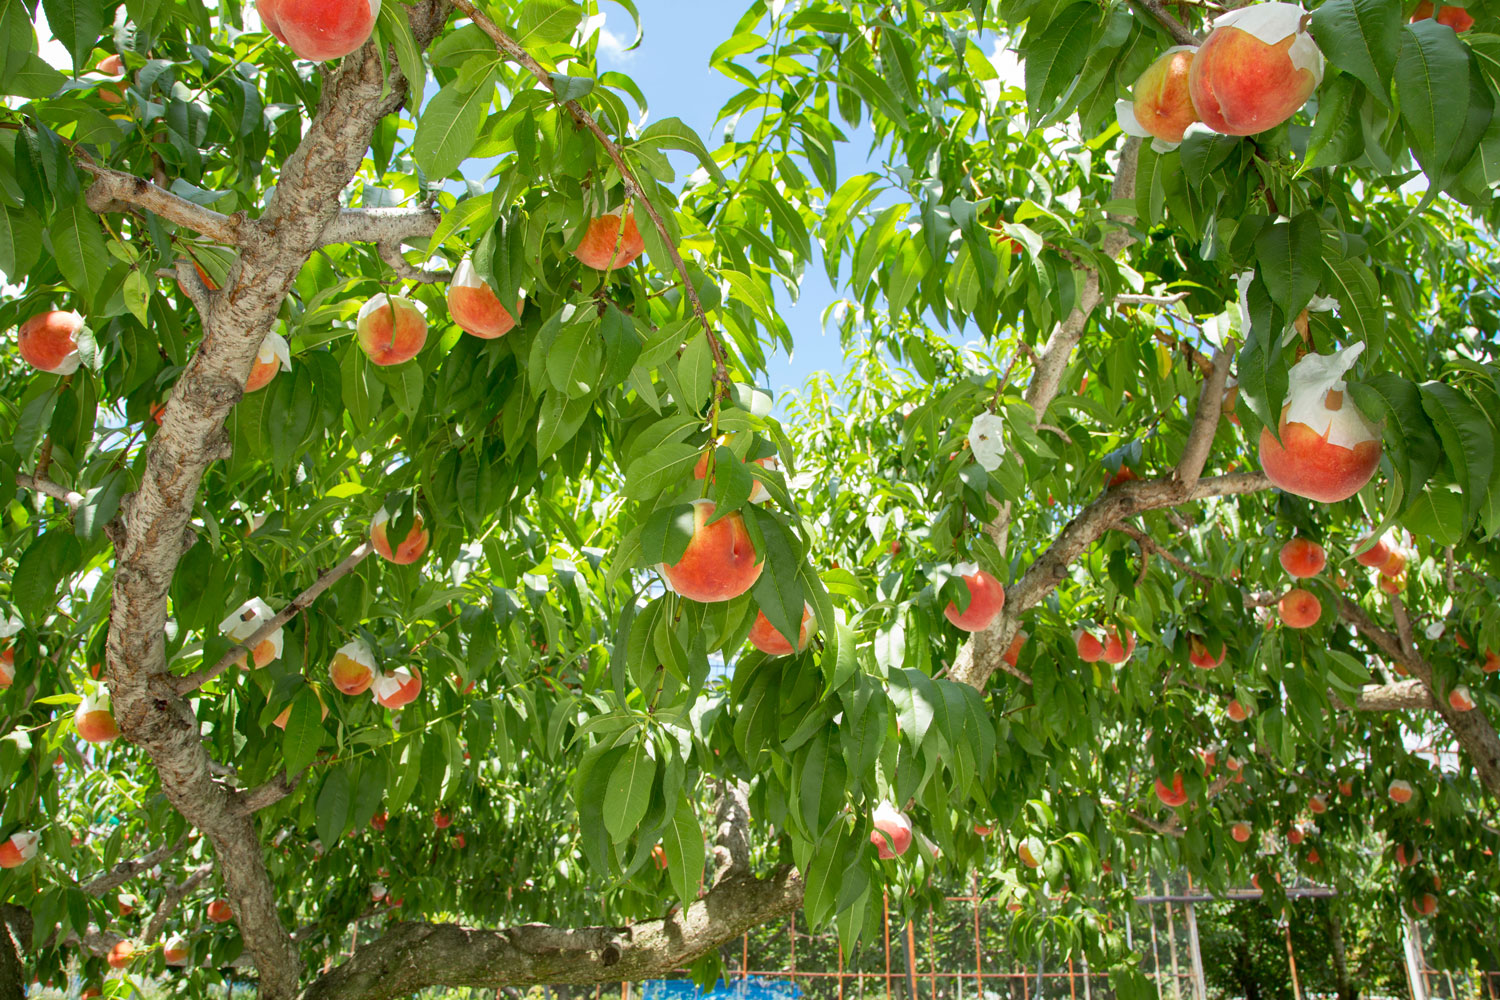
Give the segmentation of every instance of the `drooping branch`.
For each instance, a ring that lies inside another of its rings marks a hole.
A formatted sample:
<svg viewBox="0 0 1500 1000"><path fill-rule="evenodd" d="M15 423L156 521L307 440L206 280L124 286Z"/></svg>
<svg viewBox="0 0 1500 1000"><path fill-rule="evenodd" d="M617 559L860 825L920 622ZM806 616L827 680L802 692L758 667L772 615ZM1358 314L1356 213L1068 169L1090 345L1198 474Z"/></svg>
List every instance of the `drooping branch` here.
<svg viewBox="0 0 1500 1000"><path fill-rule="evenodd" d="M724 879L699 899L661 919L626 926L565 929L535 923L501 930L473 929L454 924L399 923L373 943L362 944L354 956L315 981L304 994L304 1000L393 1000L435 985L491 989L549 984L598 985L658 978L682 968L701 955L739 937L749 929L792 912L802 903L803 881L789 865L762 880L746 875Z"/></svg>
<svg viewBox="0 0 1500 1000"><path fill-rule="evenodd" d="M81 158L80 165L94 177L86 196L86 202L91 210L102 214L123 212L132 207L144 209L178 225L226 245L247 248L264 246L265 237L243 212L228 216L187 200L146 179L127 173L98 166L87 158Z"/></svg>
<svg viewBox="0 0 1500 1000"><path fill-rule="evenodd" d="M558 95L552 75L514 39L499 27L469 0L452 0L454 6L473 21L494 43L502 55L522 66L545 90L553 95L578 125L589 131L601 145L619 173L629 197L643 206L658 232L679 275L690 306L704 331L715 362L715 379L719 386L727 387L728 376L726 355L722 344L709 320L688 270L662 217L627 163L621 150L586 109L574 100L564 100Z"/></svg>
<svg viewBox="0 0 1500 1000"><path fill-rule="evenodd" d="M165 844L138 858L120 862L107 872L82 885L83 891L95 897L100 897L124 884L179 852L188 841L185 833L173 842Z"/></svg>
<svg viewBox="0 0 1500 1000"><path fill-rule="evenodd" d="M182 694L195 690L245 659L247 653L306 609L333 584L351 572L373 551L367 540L357 547L340 563L323 573L309 586L272 618L255 631L248 639L230 649L212 666L177 679L174 683L177 693Z"/></svg>

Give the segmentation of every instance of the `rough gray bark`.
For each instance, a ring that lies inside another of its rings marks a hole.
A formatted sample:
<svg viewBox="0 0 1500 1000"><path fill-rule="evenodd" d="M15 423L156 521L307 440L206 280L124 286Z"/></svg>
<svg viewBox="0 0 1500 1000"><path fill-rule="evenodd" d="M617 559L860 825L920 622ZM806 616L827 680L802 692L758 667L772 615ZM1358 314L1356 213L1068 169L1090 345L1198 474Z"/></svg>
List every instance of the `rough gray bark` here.
<svg viewBox="0 0 1500 1000"><path fill-rule="evenodd" d="M149 445L140 489L122 504L119 522L111 532L117 564L107 648L108 681L117 721L125 738L146 750L157 769L163 792L174 807L209 838L244 942L259 971L262 997L283 998L296 995L302 964L281 920L252 817L235 808L234 794L214 780L194 715L168 678L163 639L169 586L180 558L192 541L188 524L208 464L227 455L229 442L222 424L238 400L264 336L307 257L343 224L338 196L357 171L378 121L403 103L407 89L393 58L388 69L372 43L348 58L325 81L319 108L296 152L283 165L276 190L261 219L219 216L183 202L147 181L96 170L91 205L105 211L124 203L144 205L173 221L241 247L222 292L209 292L187 266L178 266L182 287L200 309L204 340L176 386L162 426ZM438 33L448 13L441 0L428 0L408 9L413 33L423 47Z"/></svg>
<svg viewBox="0 0 1500 1000"><path fill-rule="evenodd" d="M495 989L550 984L584 985L639 981L668 973L758 925L791 912L802 902L803 886L800 874L786 866L764 880L739 875L723 880L700 899L665 918L624 927L594 927L566 930L544 925L527 925L501 930L474 929L452 924L399 924L375 942L363 944L351 959L320 977L307 989L303 1000L392 1000L434 985Z"/></svg>
<svg viewBox="0 0 1500 1000"><path fill-rule="evenodd" d="M31 950L32 934L32 920L30 912L23 907L12 905L0 906L0 1000L24 1000L29 978L22 956Z"/></svg>

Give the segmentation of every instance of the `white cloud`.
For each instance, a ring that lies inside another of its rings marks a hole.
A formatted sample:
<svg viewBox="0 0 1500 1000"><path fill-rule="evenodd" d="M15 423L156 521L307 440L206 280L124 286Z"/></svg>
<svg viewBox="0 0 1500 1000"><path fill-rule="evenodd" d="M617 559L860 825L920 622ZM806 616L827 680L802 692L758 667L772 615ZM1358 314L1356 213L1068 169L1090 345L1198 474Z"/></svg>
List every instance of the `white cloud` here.
<svg viewBox="0 0 1500 1000"><path fill-rule="evenodd" d="M599 58L606 63L621 64L633 62L639 53L639 49L626 49L627 43L613 32L606 26L601 26L599 30L599 44L598 48Z"/></svg>

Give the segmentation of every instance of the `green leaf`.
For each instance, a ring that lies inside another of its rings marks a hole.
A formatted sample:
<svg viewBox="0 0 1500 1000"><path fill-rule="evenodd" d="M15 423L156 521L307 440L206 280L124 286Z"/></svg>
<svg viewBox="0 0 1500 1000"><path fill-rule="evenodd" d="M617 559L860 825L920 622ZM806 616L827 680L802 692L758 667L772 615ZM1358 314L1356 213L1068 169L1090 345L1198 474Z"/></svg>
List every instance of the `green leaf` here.
<svg viewBox="0 0 1500 1000"><path fill-rule="evenodd" d="M1442 452L1438 438L1424 408L1423 394L1416 384L1390 373L1379 373L1360 382L1347 382L1354 403L1365 416L1373 421L1385 420L1384 442L1403 485L1404 497L1408 500L1417 496L1437 469Z"/></svg>
<svg viewBox="0 0 1500 1000"><path fill-rule="evenodd" d="M1081 2L1067 5L1038 32L1028 27L1023 52L1028 115L1033 124L1041 120L1051 109L1053 103L1079 76L1091 50L1090 42L1100 17L1100 10L1097 4Z"/></svg>
<svg viewBox="0 0 1500 1000"><path fill-rule="evenodd" d="M678 484L690 476L701 452L696 446L678 442L667 442L629 463L626 473L625 494L629 500L651 500L668 488Z"/></svg>
<svg viewBox="0 0 1500 1000"><path fill-rule="evenodd" d="M71 287L87 298L91 298L99 288L110 265L110 260L98 218L81 199L76 199L60 209L48 231L58 266Z"/></svg>
<svg viewBox="0 0 1500 1000"><path fill-rule="evenodd" d="M477 139L482 121L495 94L495 74L492 68L475 81L466 81L461 77L442 89L423 110L418 122L411 152L417 163L432 181L438 181L454 173L462 161L468 157Z"/></svg>
<svg viewBox="0 0 1500 1000"><path fill-rule="evenodd" d="M711 348L706 335L700 333L688 341L677 363L678 380L685 397L678 402L687 413L699 413L709 400L712 387L714 364Z"/></svg>
<svg viewBox="0 0 1500 1000"><path fill-rule="evenodd" d="M728 182L719 165L696 132L678 118L674 117L654 122L643 131L635 145L646 145L660 149L675 149L692 153L720 185L727 186Z"/></svg>
<svg viewBox="0 0 1500 1000"><path fill-rule="evenodd" d="M921 750L931 729L939 702L940 696L931 677L919 670L907 668L890 671L890 701L895 705L902 734L907 739L914 750Z"/></svg>
<svg viewBox="0 0 1500 1000"><path fill-rule="evenodd" d="M517 41L524 47L540 44L567 42L573 34L583 14L583 8L573 0L526 0L521 7L517 22L518 30Z"/></svg>
<svg viewBox="0 0 1500 1000"><path fill-rule="evenodd" d="M546 364L549 381L555 389L571 398L580 396L596 388L601 368L603 348L599 337L595 335L596 323L588 319L568 324L559 333L546 356Z"/></svg>
<svg viewBox="0 0 1500 1000"><path fill-rule="evenodd" d="M1340 304L1339 317L1350 331L1351 339L1365 341L1372 355L1377 354L1385 339L1387 313L1383 306L1378 281L1369 266L1357 259L1345 258L1330 263L1326 277L1328 289Z"/></svg>
<svg viewBox="0 0 1500 1000"><path fill-rule="evenodd" d="M1297 316L1316 293L1323 275L1322 238L1316 213L1310 211L1301 213L1285 223L1275 223L1264 228L1257 237L1255 243L1259 274L1276 305L1289 317Z"/></svg>
<svg viewBox="0 0 1500 1000"><path fill-rule="evenodd" d="M1401 117L1407 128L1415 154L1429 176L1435 179L1450 160L1466 121L1470 93L1469 54L1451 29L1432 18L1402 27L1401 43L1395 71L1395 82Z"/></svg>
<svg viewBox="0 0 1500 1000"><path fill-rule="evenodd" d="M650 753L646 743L637 743L628 748L615 765L609 776L603 797L604 824L613 841L620 844L638 829L649 807L651 788L656 775L657 763Z"/></svg>
<svg viewBox="0 0 1500 1000"><path fill-rule="evenodd" d="M43 0L42 6L49 26L54 36L65 45L70 52L75 70L80 71L86 67L89 55L104 29L103 5L92 0Z"/></svg>
<svg viewBox="0 0 1500 1000"><path fill-rule="evenodd" d="M325 780L317 798L315 811L317 831L326 851L331 850L347 828L350 820L352 795L349 776L344 765L333 768Z"/></svg>
<svg viewBox="0 0 1500 1000"><path fill-rule="evenodd" d="M26 622L39 628L50 615L58 609L63 597L61 590L64 579L78 568L82 558L81 547L73 532L64 528L44 533L35 539L21 556L12 583L10 597Z"/></svg>
<svg viewBox="0 0 1500 1000"><path fill-rule="evenodd" d="M325 734L322 722L322 706L312 689L304 685L293 701L287 724L282 740L283 755L288 777L296 777L313 761L324 741Z"/></svg>
<svg viewBox="0 0 1500 1000"><path fill-rule="evenodd" d="M805 597L799 573L800 547L794 535L775 517L752 507L744 513L747 518L754 517L759 525L764 544L763 551L759 553L764 567L752 590L754 601L775 629L795 646L805 608Z"/></svg>
<svg viewBox="0 0 1500 1000"><path fill-rule="evenodd" d="M1396 54L1401 43L1402 4L1398 0L1328 0L1312 11L1311 30L1320 49L1331 65L1360 80L1382 105L1390 107L1389 93Z"/></svg>
<svg viewBox="0 0 1500 1000"><path fill-rule="evenodd" d="M1494 441L1489 423L1482 412L1450 386L1435 381L1422 384L1420 388L1423 409L1431 419L1443 446L1443 452L1454 472L1456 482L1465 500L1463 523L1465 530L1473 524L1484 503L1494 462Z"/></svg>
<svg viewBox="0 0 1500 1000"><path fill-rule="evenodd" d="M706 851L703 835L691 803L685 795L681 795L671 820L664 832L662 843L667 861L668 876L679 899L686 903L696 898L706 859Z"/></svg>

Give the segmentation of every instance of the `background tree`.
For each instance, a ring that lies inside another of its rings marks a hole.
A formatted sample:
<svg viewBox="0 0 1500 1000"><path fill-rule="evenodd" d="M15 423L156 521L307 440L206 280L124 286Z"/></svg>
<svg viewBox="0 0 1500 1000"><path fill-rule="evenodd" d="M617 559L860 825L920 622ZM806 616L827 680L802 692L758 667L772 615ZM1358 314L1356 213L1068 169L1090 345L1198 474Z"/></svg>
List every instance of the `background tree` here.
<svg viewBox="0 0 1500 1000"><path fill-rule="evenodd" d="M881 894L915 909L986 858L1004 866L993 891L1019 903L1012 940L1085 955L1127 996L1144 985L1123 935L1100 918L1131 904L1109 869L1180 867L1214 890L1256 874L1275 908L1282 866L1349 889L1374 872L1373 911L1425 915L1445 961L1495 963L1496 733L1496 317L1490 273L1496 35L1487 9L1414 21L1394 1L1326 0L1309 18L1264 4L1192 57L1192 125L1175 148L1120 136L1183 106L1163 50L1196 41L1220 8L1066 2L752 5L710 64L744 86L722 113L748 123L715 151L672 117L640 125L642 97L626 77L595 72L599 22L591 5L562 0L241 6L155 0L46 6L73 73L44 65L26 4L3 6L0 268L19 285L0 321L18 334L5 370L4 547L12 622L4 699L6 980L15 991L19 953L47 980L81 946L91 969L181 967L186 989L205 993L232 962L253 964L263 996L392 997L424 987L606 983L716 965L716 946L796 908L849 943L878 921ZM756 382L771 346L794 346L776 303L817 259L847 297L835 316L855 377L775 408ZM1273 490L1261 457L1297 448L1309 401L1343 420L1362 475ZM1283 542L1316 540L1327 563L1300 582L1314 620L1292 628ZM875 132L882 169L840 178L834 147L863 122ZM1253 32L1295 47L1279 86L1235 92L1235 63L1282 58ZM1300 357L1363 350L1332 394L1304 392ZM1025 79L1002 78L987 40L1015 45ZM1456 750L1440 770L1413 753L1423 739ZM363 923L379 932L345 959L340 944ZM678 180L671 150L692 154L702 168Z"/></svg>

